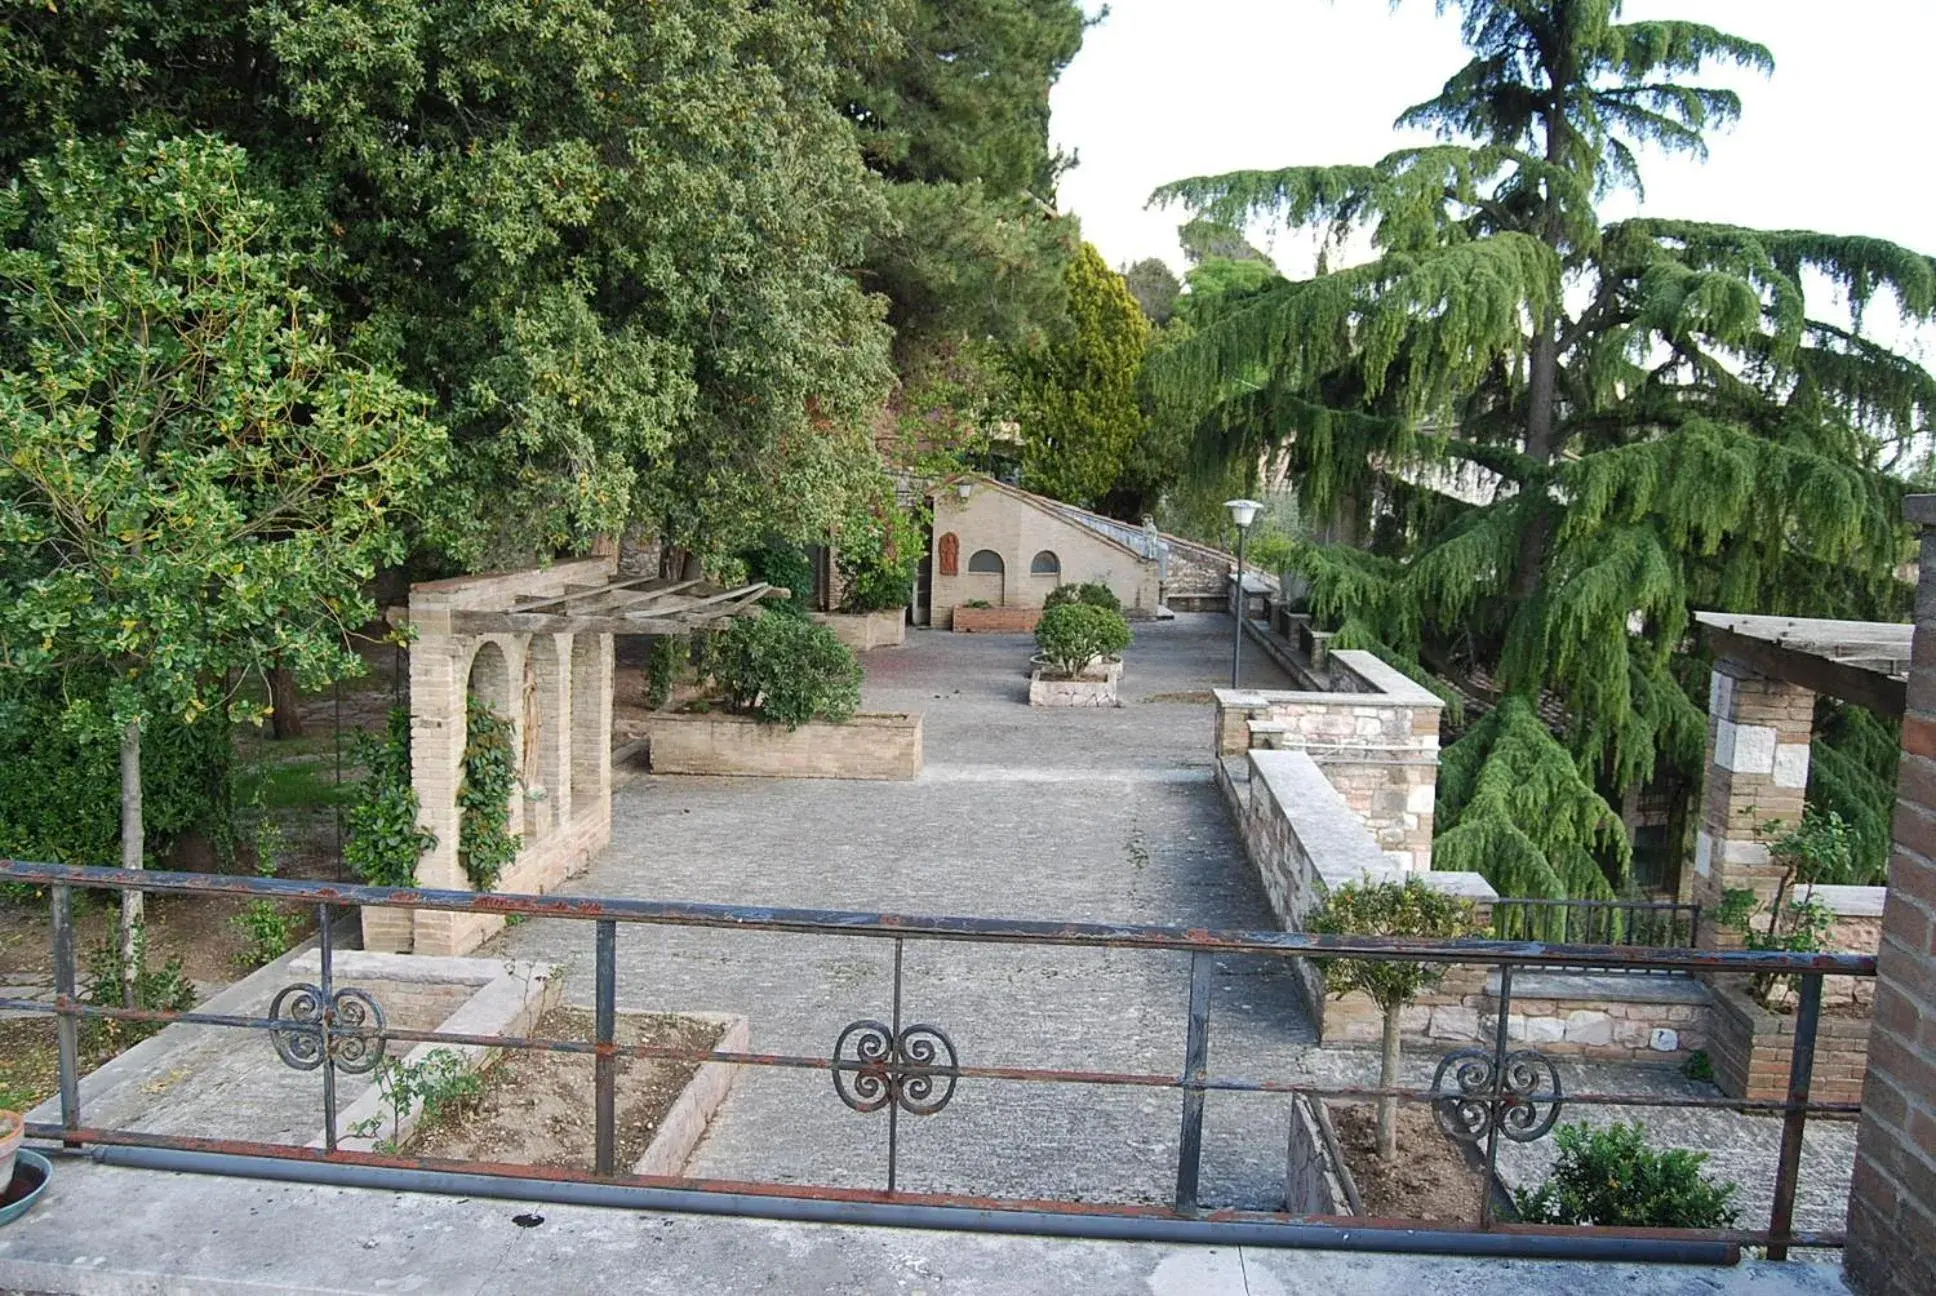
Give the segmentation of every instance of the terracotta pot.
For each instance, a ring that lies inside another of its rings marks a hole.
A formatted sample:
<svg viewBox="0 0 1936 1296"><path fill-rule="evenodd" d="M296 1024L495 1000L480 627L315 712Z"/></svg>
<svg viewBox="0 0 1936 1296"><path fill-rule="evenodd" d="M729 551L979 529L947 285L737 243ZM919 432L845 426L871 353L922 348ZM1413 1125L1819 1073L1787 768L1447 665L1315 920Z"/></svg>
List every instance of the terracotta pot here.
<svg viewBox="0 0 1936 1296"><path fill-rule="evenodd" d="M25 1123L24 1116L18 1112L0 1110L0 1190L11 1182L17 1152L23 1140Z"/></svg>

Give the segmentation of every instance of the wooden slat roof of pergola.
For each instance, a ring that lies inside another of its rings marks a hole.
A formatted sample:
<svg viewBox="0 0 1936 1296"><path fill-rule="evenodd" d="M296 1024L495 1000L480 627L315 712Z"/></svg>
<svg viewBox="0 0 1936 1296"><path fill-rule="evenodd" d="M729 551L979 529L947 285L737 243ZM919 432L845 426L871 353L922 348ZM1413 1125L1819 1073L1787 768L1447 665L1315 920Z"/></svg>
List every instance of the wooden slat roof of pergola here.
<svg viewBox="0 0 1936 1296"><path fill-rule="evenodd" d="M516 633L559 633L673 635L714 627L732 618L752 614L764 599L790 597L788 590L760 582L727 589L701 580L640 577L567 585L563 594L516 598L507 609L455 609L450 612L452 632L467 634Z"/></svg>
<svg viewBox="0 0 1936 1296"><path fill-rule="evenodd" d="M1863 706L1889 717L1903 714L1914 626L1907 624L1863 622L1697 612L1694 618L1704 627L1708 644L1716 657L1734 660L1763 675Z"/></svg>

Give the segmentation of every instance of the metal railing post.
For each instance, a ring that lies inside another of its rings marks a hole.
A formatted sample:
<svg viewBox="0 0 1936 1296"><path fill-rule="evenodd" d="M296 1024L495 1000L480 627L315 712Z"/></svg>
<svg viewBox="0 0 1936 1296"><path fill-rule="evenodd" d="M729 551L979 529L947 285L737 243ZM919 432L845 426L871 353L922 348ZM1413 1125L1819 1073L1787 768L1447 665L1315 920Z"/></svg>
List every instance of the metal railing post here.
<svg viewBox="0 0 1936 1296"><path fill-rule="evenodd" d="M333 1024L333 940L330 905L323 903L317 906L319 941L321 1003L318 1021L325 1121L325 1148L333 1153L337 1149L338 1129L338 1111L333 1040L330 1029Z"/></svg>
<svg viewBox="0 0 1936 1296"><path fill-rule="evenodd" d="M1770 1260L1786 1260L1789 1248L1785 1239L1792 1236L1793 1211L1807 1115L1805 1107L1809 1099L1824 977L1815 973L1806 975L1802 981L1793 1046L1789 1084L1770 1225L1771 1243L1766 1253Z"/></svg>
<svg viewBox="0 0 1936 1296"><path fill-rule="evenodd" d="M76 973L71 888L61 885L51 887L52 952L54 967L54 986L59 1014L56 1019L58 1062L58 1080L62 1128L70 1132L80 1127L78 1039L78 1021L70 1009L76 994ZM71 1147L74 1140L65 1140Z"/></svg>
<svg viewBox="0 0 1936 1296"><path fill-rule="evenodd" d="M1504 1089L1513 966L1503 963L1499 968L1500 982L1497 1002L1492 1073L1491 1113L1487 1128L1485 1163L1479 1208L1479 1223L1481 1230L1489 1230L1493 1225L1492 1204L1492 1190L1496 1175L1497 1153L1500 1128L1505 1116Z"/></svg>
<svg viewBox="0 0 1936 1296"><path fill-rule="evenodd" d="M1188 1029L1181 1083L1184 1091L1175 1200L1176 1210L1194 1211L1198 1205L1205 1082L1207 1077L1209 1008L1214 969L1214 955L1200 950L1192 953Z"/></svg>
<svg viewBox="0 0 1936 1296"><path fill-rule="evenodd" d="M595 1171L602 1175L614 1174L616 1145L615 1098L617 1058L614 1050L616 1019L616 921L605 919L596 922L595 1053Z"/></svg>

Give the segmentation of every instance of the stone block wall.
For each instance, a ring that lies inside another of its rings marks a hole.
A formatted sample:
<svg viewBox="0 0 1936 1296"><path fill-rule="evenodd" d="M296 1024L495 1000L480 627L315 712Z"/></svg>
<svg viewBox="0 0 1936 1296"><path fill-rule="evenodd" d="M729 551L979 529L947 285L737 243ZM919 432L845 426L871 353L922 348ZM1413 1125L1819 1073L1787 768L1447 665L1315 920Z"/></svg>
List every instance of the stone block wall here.
<svg viewBox="0 0 1936 1296"><path fill-rule="evenodd" d="M1907 499L1905 513L1922 535L1912 652L1887 903L1882 914L1877 985L1869 1043L1869 1062L1850 1203L1844 1273L1851 1287L1864 1296L1901 1296L1936 1291L1936 496L1922 495Z"/></svg>
<svg viewBox="0 0 1936 1296"><path fill-rule="evenodd" d="M1422 873L1430 870L1442 701L1368 652L1342 651L1333 654L1333 667L1363 685L1362 691L1306 692L1291 690L1216 690L1215 744L1219 755L1232 755L1254 748L1300 750L1309 755L1370 832L1379 849L1400 868Z"/></svg>

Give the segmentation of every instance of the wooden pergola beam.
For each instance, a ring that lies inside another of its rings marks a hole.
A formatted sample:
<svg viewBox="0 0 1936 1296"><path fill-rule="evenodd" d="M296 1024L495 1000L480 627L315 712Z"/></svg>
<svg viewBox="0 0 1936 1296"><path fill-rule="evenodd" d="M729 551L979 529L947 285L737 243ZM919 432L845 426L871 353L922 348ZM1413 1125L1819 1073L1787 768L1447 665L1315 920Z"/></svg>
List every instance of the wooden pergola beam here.
<svg viewBox="0 0 1936 1296"><path fill-rule="evenodd" d="M1902 680L1875 670L1737 632L1709 622L1704 626L1708 645L1716 658L1735 661L1762 675L1861 706L1885 717L1899 718L1905 710L1906 683Z"/></svg>
<svg viewBox="0 0 1936 1296"><path fill-rule="evenodd" d="M450 615L453 634L501 634L562 633L633 635L677 635L709 627L752 611L762 599L783 592L761 582L692 600L667 602L666 591L631 608L535 611L525 608L506 610L453 610ZM698 583L684 582L682 588Z"/></svg>

